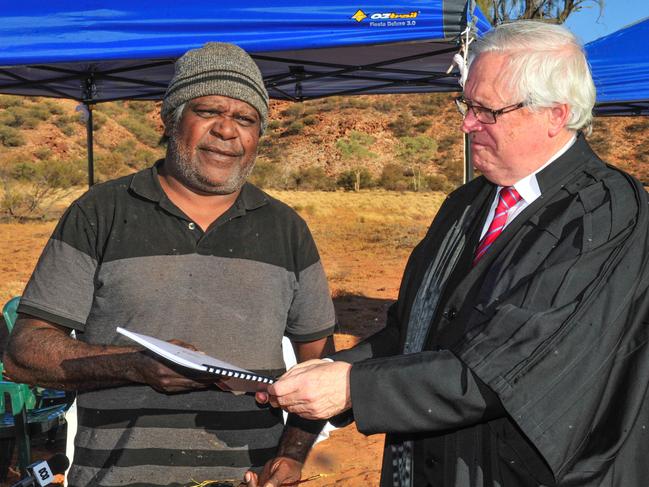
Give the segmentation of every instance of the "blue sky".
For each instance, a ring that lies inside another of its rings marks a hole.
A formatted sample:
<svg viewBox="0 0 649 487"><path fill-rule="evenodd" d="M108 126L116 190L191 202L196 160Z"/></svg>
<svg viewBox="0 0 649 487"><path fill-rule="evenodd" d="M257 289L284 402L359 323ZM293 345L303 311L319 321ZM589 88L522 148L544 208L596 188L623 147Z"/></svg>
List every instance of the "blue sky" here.
<svg viewBox="0 0 649 487"><path fill-rule="evenodd" d="M605 4L600 18L598 20L599 10L597 6L589 2L587 5L591 8L585 8L578 12L572 14L567 20L565 24L570 30L578 36L583 43L587 43L591 41L615 31L629 24L646 17L649 17L649 0L605 0Z"/></svg>

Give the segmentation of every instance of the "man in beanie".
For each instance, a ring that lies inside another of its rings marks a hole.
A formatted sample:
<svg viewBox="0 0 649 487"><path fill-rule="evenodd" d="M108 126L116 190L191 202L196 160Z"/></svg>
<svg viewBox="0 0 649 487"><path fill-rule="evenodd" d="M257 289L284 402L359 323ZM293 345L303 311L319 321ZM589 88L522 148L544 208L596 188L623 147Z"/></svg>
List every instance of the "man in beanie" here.
<svg viewBox="0 0 649 487"><path fill-rule="evenodd" d="M161 108L168 144L166 157L149 169L93 187L67 210L46 246L20 301L19 318L4 358L6 372L16 381L78 392L78 423L73 464L68 479L70 486L181 486L204 480L239 481L250 467L277 484L299 480L302 463L320 426L291 418L285 429L280 410L257 405L252 394L236 395L216 387L214 379L194 376L146 353L115 332L117 326L190 346L241 367L267 375L279 375L285 370L280 342L285 334L291 339L300 361L330 352L335 315L318 253L306 224L291 209L245 181L253 167L258 141L267 123L268 97L258 67L244 51L231 44L211 43L185 54L178 62Z"/></svg>

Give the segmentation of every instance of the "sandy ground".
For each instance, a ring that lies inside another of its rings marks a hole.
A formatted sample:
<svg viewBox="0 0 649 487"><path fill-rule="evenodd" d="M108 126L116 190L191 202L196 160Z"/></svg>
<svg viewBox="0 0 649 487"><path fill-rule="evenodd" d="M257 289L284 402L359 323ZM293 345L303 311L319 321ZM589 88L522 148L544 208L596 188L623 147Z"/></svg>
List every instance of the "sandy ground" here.
<svg viewBox="0 0 649 487"><path fill-rule="evenodd" d="M423 235L441 200L441 195L418 195L374 192L362 194L281 193L276 195L298 209L309 224L317 243L328 275L340 325L335 337L337 349L349 348L359 339L383 327L386 308L396 299L401 274L410 250ZM314 478L303 483L304 487L349 486L367 487L378 484L383 438L382 434L366 438L352 426L333 431L328 439L315 446L308 459L303 472L303 479ZM21 292L41 251L54 227L55 222L26 223L0 223L0 271L0 303ZM64 435L52 448L46 448L41 440L35 441L32 457L36 460L49 458L55 451L63 451L65 447ZM4 485L10 486L19 479L13 474Z"/></svg>

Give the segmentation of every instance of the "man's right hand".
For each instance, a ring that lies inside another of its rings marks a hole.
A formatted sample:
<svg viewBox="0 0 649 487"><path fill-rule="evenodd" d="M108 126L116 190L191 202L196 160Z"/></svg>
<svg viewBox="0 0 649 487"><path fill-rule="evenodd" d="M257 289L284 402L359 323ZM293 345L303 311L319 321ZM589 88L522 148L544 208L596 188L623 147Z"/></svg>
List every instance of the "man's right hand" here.
<svg viewBox="0 0 649 487"><path fill-rule="evenodd" d="M169 366L164 362L152 357L144 351L137 352L136 368L133 380L137 382L145 383L160 392L169 393L203 389L215 384L214 377L195 375L196 376L181 374L180 368L176 369ZM192 345L177 339L173 339L168 342L191 350L198 351L198 349Z"/></svg>

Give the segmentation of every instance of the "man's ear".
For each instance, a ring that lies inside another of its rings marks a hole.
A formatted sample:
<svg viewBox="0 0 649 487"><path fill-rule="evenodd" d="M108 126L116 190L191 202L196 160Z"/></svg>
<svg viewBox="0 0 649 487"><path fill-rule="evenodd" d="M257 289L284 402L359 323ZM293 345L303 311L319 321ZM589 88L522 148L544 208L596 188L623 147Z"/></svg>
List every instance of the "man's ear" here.
<svg viewBox="0 0 649 487"><path fill-rule="evenodd" d="M550 108L548 114L549 121L548 134L550 137L554 137L563 131L567 125L571 115L571 110L568 104L564 103L562 104L557 104Z"/></svg>

